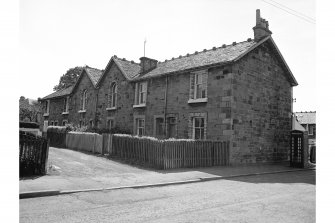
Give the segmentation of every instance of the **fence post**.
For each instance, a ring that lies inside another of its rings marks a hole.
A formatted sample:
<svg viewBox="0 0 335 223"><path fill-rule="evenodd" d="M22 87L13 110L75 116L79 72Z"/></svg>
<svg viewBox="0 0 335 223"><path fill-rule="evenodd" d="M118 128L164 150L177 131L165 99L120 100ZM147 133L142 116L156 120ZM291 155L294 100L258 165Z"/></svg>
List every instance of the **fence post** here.
<svg viewBox="0 0 335 223"><path fill-rule="evenodd" d="M47 139L47 145L45 158L44 163L45 164L44 173L45 175L47 173L48 165L48 157L49 149L50 139Z"/></svg>

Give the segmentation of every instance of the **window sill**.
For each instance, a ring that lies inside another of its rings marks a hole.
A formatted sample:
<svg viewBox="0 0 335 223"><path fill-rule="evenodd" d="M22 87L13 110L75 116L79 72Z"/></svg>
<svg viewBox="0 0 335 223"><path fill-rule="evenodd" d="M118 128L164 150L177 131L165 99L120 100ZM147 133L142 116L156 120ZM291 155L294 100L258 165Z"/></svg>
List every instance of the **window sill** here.
<svg viewBox="0 0 335 223"><path fill-rule="evenodd" d="M85 110L79 110L78 113L85 113L87 111Z"/></svg>
<svg viewBox="0 0 335 223"><path fill-rule="evenodd" d="M44 117L49 116L49 113L44 113L43 115Z"/></svg>
<svg viewBox="0 0 335 223"><path fill-rule="evenodd" d="M109 108L106 108L107 111L116 110L117 110L117 107L113 107Z"/></svg>
<svg viewBox="0 0 335 223"><path fill-rule="evenodd" d="M198 99L189 99L188 101L189 105L191 103L203 103L208 101L208 99L206 98L200 98Z"/></svg>
<svg viewBox="0 0 335 223"><path fill-rule="evenodd" d="M133 105L133 108L146 107L146 104L139 104L137 105Z"/></svg>
<svg viewBox="0 0 335 223"><path fill-rule="evenodd" d="M70 113L68 112L62 112L62 115L68 115Z"/></svg>

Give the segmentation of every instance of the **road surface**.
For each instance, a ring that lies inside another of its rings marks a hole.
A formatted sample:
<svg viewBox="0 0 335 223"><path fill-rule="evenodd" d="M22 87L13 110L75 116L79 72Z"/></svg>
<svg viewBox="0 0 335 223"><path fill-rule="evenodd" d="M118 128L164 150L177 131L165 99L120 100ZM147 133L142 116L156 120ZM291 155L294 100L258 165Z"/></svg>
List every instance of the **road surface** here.
<svg viewBox="0 0 335 223"><path fill-rule="evenodd" d="M273 223L280 222L291 223L304 222L315 222L315 171L298 171L285 173L233 178L226 180L221 180L190 184L140 189L127 189L112 191L78 193L69 195L24 199L20 199L20 222L49 222L171 222L269 222Z"/></svg>

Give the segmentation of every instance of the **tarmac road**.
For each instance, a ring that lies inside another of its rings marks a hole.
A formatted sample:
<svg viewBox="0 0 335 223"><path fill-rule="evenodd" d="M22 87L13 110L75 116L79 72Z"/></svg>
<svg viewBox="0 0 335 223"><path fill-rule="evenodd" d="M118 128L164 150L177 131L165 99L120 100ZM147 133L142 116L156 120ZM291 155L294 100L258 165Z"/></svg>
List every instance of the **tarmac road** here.
<svg viewBox="0 0 335 223"><path fill-rule="evenodd" d="M112 191L79 193L68 195L24 199L20 199L20 222L150 222L272 222L293 222L315 222L315 171L292 172L233 178L226 180L221 180L190 184L140 189L128 189Z"/></svg>

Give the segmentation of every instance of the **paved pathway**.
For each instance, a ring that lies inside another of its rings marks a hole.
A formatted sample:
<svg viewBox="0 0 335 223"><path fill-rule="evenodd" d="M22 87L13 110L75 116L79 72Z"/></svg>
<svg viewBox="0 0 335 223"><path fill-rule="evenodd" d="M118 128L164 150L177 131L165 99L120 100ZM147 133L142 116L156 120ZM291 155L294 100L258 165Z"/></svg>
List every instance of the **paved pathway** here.
<svg viewBox="0 0 335 223"><path fill-rule="evenodd" d="M144 184L167 183L165 182L192 180L201 178L220 177L227 177L236 175L247 174L282 171L288 171L297 170L284 165L263 165L235 167L222 167L200 168L193 169L161 170L148 169L132 166L108 159L104 157L66 149L61 149L50 147L49 154L49 166L52 166L47 175L41 177L24 179L20 179L20 193L32 191L53 190L75 190L127 186Z"/></svg>

